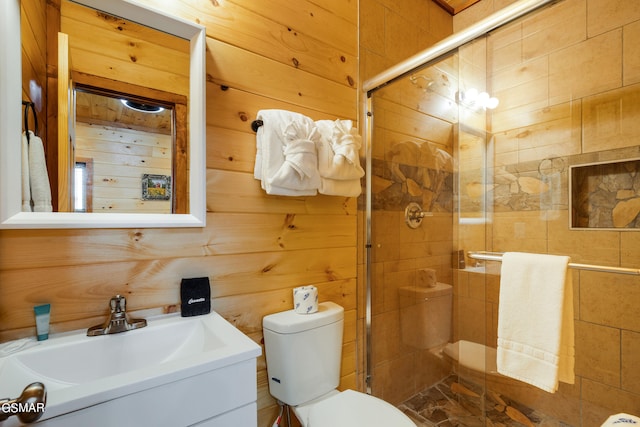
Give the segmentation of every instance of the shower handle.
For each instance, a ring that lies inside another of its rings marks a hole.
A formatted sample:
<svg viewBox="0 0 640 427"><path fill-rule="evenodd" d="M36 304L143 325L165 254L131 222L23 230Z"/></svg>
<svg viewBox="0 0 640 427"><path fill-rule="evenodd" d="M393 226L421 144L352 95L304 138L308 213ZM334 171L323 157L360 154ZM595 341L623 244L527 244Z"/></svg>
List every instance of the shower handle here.
<svg viewBox="0 0 640 427"><path fill-rule="evenodd" d="M405 209L405 221L408 226L413 229L417 228L421 225L423 218L429 216L433 216L433 212L427 212L423 211L420 205L415 202L410 202Z"/></svg>

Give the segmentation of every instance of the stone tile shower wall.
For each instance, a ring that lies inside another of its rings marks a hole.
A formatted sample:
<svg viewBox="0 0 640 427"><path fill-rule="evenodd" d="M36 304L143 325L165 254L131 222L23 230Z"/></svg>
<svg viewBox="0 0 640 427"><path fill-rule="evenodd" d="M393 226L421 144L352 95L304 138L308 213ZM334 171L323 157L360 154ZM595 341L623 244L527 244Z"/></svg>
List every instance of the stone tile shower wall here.
<svg viewBox="0 0 640 427"><path fill-rule="evenodd" d="M640 160L631 160L583 166L572 169L570 177L571 181L571 201L572 227L589 228L633 228L640 229Z"/></svg>
<svg viewBox="0 0 640 427"><path fill-rule="evenodd" d="M573 262L640 268L640 234L636 228L638 211L629 203L622 219L614 219L613 211L620 203L640 197L636 183L637 172L632 168L622 175L617 172L601 174L599 181L574 207L579 223L590 223L607 229L570 229L569 170L571 166L602 162L623 162L640 157L640 9L635 2L619 0L565 0L494 33L488 38L489 85L501 103L490 118L492 166L485 187L491 220L486 249L497 251L520 251L571 255ZM487 386L574 426L599 426L609 415L620 412L640 413L640 318L637 307L640 302L640 277L575 270L573 278L576 325L576 385L562 385L557 393L552 395L515 381L492 376L487 377ZM483 287L474 291L477 298L484 298L487 330L479 339L495 346L499 284L499 276L488 276L483 280L469 277L469 290L473 281ZM473 7L464 12L460 22L471 22L483 17L490 2L484 0L484 9ZM473 234L461 226L460 235Z"/></svg>
<svg viewBox="0 0 640 427"><path fill-rule="evenodd" d="M372 173L375 178L376 188L372 193L372 209L376 210L380 209L392 211L404 211L405 207L412 202L420 204L424 211L432 213L453 212L453 158L449 153L426 141L404 141L394 144L386 154L385 159L372 159Z"/></svg>

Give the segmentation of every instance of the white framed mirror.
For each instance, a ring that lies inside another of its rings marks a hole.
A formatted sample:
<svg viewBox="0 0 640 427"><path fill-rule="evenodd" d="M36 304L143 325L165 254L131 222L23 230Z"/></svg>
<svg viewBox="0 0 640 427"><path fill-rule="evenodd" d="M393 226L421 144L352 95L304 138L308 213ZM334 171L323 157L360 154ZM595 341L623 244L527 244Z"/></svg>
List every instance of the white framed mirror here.
<svg viewBox="0 0 640 427"><path fill-rule="evenodd" d="M15 36L20 34L20 0L3 0L0 4L0 30L6 42L0 44L0 228L24 229L29 228L149 228L172 227L204 227L206 219L206 200L205 81L205 56L206 44L204 27L180 18L167 15L162 12L137 3L133 0L72 0L76 3L188 40L190 48L189 57L188 127L188 213L121 213L99 212L86 213L74 212L22 212L21 166L22 98L21 39Z"/></svg>

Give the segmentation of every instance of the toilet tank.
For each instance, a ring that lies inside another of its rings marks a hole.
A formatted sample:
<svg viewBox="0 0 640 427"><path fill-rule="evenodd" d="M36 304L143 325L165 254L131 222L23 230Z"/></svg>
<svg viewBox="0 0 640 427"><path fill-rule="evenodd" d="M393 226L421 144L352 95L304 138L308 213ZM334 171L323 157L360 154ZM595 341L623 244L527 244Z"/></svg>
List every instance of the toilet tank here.
<svg viewBox="0 0 640 427"><path fill-rule="evenodd" d="M299 314L292 310L273 314L263 317L263 328L266 360L270 394L277 399L289 405L294 406L307 402L323 395L337 388L340 380L340 372L344 314L344 308L332 302L319 303L318 312L310 314Z"/></svg>
<svg viewBox="0 0 640 427"><path fill-rule="evenodd" d="M401 330L402 342L412 347L422 349L431 349L448 343L451 337L452 321L452 286L438 282L435 287L424 287L408 286L399 288Z"/></svg>

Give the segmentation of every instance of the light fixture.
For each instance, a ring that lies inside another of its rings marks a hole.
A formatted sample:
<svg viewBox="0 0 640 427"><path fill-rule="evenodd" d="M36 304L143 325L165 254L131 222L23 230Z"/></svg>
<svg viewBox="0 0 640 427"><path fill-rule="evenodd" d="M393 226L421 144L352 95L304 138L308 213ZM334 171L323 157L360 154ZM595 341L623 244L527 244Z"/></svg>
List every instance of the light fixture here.
<svg viewBox="0 0 640 427"><path fill-rule="evenodd" d="M485 107L487 109L495 109L499 104L499 99L495 97L490 97L487 101Z"/></svg>
<svg viewBox="0 0 640 427"><path fill-rule="evenodd" d="M121 99L122 104L129 108L134 110L145 113L159 113L165 110L164 108L156 105L146 104L133 101L124 99Z"/></svg>
<svg viewBox="0 0 640 427"><path fill-rule="evenodd" d="M459 103L471 109L476 110L481 108L485 110L489 109L491 110L496 108L499 104L498 98L492 97L486 92L479 92L476 88L471 88L465 91L459 91L457 94L457 99Z"/></svg>

